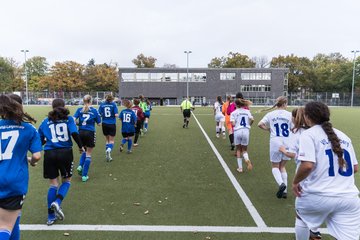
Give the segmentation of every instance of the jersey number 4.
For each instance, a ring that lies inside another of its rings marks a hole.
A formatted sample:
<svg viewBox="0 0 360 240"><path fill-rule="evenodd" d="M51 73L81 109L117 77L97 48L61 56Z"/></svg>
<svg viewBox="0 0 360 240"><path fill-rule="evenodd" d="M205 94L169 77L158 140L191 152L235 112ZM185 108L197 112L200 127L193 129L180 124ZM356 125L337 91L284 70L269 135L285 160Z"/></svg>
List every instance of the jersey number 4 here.
<svg viewBox="0 0 360 240"><path fill-rule="evenodd" d="M12 159L13 153L13 151L19 136L19 131L9 131L7 132L3 132L1 133L0 146L1 154L0 161L3 160L8 160ZM7 147L6 145L3 153L3 151L2 140L6 140L8 139L10 138L9 143L8 141Z"/></svg>

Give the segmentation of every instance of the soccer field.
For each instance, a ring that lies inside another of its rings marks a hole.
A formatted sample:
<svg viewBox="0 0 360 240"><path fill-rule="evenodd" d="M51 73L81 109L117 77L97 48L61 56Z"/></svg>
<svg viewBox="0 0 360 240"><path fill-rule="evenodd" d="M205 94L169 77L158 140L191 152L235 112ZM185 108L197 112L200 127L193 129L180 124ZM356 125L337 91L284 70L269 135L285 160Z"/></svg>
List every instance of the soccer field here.
<svg viewBox="0 0 360 240"><path fill-rule="evenodd" d="M121 138L119 122L114 151L112 152L113 161L109 163L105 161L105 146L101 128L97 127L97 142L94 150L89 174L90 180L84 184L78 175L74 174L70 191L62 205L65 215L65 221L59 221L52 226L46 226L47 210L46 197L49 181L42 178L42 162L36 168L30 168L30 180L29 191L23 208L21 232L23 239L63 239L65 232L70 234L67 239L245 239L294 239L293 229L295 216L294 211L294 196L290 193L287 199L277 199L275 195L278 187L271 173L271 167L268 157L268 148L269 134L255 127L263 115L252 110L255 120L250 136L249 155L254 165L253 171L240 174L236 172L236 160L230 148L228 139L216 139L215 134L215 123L211 108L200 107L195 110L188 129L182 129L182 115L179 108L163 107L154 107L151 115L148 133L139 139L139 146L133 149L133 154L118 151ZM350 136L358 157L360 153L360 135L355 131L360 112L360 108L331 108L331 120L336 128L340 129ZM38 120L37 127L51 107L38 107L26 107L26 111ZM287 166L290 184L294 175L295 165L292 160ZM74 147L75 165L77 167L79 156ZM360 186L360 177L357 173L357 186ZM323 239L332 239L329 235L324 235ZM76 108L70 108L72 115Z"/></svg>

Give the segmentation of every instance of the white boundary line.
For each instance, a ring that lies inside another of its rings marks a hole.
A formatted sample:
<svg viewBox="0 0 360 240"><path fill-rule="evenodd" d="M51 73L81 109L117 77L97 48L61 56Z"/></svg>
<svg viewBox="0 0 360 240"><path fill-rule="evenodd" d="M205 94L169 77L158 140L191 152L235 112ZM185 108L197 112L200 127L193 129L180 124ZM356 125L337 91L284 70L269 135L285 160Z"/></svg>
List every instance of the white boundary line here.
<svg viewBox="0 0 360 240"><path fill-rule="evenodd" d="M205 137L213 151L217 157L220 163L224 169L227 175L240 197L244 203L250 214L258 227L262 228L267 227L267 226L262 218L240 185L232 173L224 160L214 145L205 131L196 117L194 113L193 115L198 125Z"/></svg>
<svg viewBox="0 0 360 240"><path fill-rule="evenodd" d="M54 225L50 226L39 224L21 224L19 228L23 231L90 231L110 231L133 232L195 232L205 232L228 233L295 233L294 228L284 227L240 227L236 226L232 227L224 226L187 226L145 225ZM327 229L324 228L319 230L326 235Z"/></svg>

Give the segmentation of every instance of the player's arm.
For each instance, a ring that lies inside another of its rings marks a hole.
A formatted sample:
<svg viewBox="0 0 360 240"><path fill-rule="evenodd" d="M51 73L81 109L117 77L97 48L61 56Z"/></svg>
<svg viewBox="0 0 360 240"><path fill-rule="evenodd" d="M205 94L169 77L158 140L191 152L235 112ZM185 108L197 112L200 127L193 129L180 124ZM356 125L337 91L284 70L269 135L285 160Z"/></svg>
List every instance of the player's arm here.
<svg viewBox="0 0 360 240"><path fill-rule="evenodd" d="M296 154L292 152L287 151L286 147L284 146L280 146L279 151L285 155L286 156L290 158L295 158L296 156Z"/></svg>
<svg viewBox="0 0 360 240"><path fill-rule="evenodd" d="M354 165L354 173L357 173L358 171L358 164Z"/></svg>
<svg viewBox="0 0 360 240"><path fill-rule="evenodd" d="M33 155L30 157L28 157L28 161L31 166L36 166L37 162L41 159L41 152L36 152L31 154Z"/></svg>
<svg viewBox="0 0 360 240"><path fill-rule="evenodd" d="M258 124L258 126L259 128L264 130L269 131L270 129L264 122L260 121Z"/></svg>

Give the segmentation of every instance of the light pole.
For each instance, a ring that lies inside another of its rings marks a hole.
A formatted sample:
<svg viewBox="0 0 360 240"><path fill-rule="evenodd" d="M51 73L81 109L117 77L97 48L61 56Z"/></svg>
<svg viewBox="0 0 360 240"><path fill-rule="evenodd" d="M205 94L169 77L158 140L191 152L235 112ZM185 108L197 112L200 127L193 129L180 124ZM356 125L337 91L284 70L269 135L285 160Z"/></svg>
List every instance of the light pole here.
<svg viewBox="0 0 360 240"><path fill-rule="evenodd" d="M351 107L353 107L354 90L355 77L355 73L356 53L360 52L359 50L354 50L350 51L354 54L353 63L353 70L352 83L351 98Z"/></svg>
<svg viewBox="0 0 360 240"><path fill-rule="evenodd" d="M186 84L187 92L187 96L186 94L188 101L189 99L189 77L188 79L189 71L189 54L193 53L191 52L193 51L184 51L184 52L187 56L187 86Z"/></svg>
<svg viewBox="0 0 360 240"><path fill-rule="evenodd" d="M24 49L20 51L24 53L25 63L24 61L25 75L26 93L26 100L28 106L29 103L28 87L28 79L27 70L26 63L27 59L26 57L26 53L30 51L26 49Z"/></svg>

